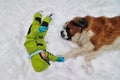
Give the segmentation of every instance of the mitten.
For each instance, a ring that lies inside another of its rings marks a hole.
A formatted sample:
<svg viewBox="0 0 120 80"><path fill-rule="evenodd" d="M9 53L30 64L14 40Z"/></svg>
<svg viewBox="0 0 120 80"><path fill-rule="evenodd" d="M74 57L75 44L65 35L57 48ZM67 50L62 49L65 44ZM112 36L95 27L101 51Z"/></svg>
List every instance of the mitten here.
<svg viewBox="0 0 120 80"><path fill-rule="evenodd" d="M60 62L64 62L64 57L57 57L57 60L55 61Z"/></svg>
<svg viewBox="0 0 120 80"><path fill-rule="evenodd" d="M41 27L37 29L41 32L45 32L46 31L48 27L44 26L41 26Z"/></svg>

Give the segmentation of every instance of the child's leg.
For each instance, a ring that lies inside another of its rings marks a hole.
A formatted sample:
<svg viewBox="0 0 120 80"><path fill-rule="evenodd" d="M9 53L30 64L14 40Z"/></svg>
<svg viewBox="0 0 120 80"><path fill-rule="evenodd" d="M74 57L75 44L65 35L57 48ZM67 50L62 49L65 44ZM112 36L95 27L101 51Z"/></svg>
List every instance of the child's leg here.
<svg viewBox="0 0 120 80"><path fill-rule="evenodd" d="M39 29L40 32L44 33L44 37L46 33L47 32L49 23L50 23L51 19L49 16L46 16L43 20L43 21Z"/></svg>
<svg viewBox="0 0 120 80"><path fill-rule="evenodd" d="M36 13L34 16L33 22L32 23L29 29L28 34L33 31L38 29L39 28L41 24L41 20L42 16L40 13Z"/></svg>

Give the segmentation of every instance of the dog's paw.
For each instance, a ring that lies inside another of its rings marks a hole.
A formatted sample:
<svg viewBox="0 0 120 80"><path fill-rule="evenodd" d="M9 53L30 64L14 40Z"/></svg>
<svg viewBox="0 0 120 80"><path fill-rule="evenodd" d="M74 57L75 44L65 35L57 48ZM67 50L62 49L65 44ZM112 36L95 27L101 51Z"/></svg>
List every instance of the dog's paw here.
<svg viewBox="0 0 120 80"><path fill-rule="evenodd" d="M91 63L92 62L85 62L82 66L85 70L86 73L90 75L91 74L94 72L94 68Z"/></svg>

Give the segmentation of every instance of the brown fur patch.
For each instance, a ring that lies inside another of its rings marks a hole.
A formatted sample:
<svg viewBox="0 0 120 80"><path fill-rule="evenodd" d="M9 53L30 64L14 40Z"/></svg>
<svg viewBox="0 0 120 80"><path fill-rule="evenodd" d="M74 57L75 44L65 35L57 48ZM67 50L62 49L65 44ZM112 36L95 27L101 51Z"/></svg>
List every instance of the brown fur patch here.
<svg viewBox="0 0 120 80"><path fill-rule="evenodd" d="M86 16L85 18L88 22L88 27L85 29L83 30L91 30L93 31L95 35L90 39L91 43L95 46L94 50L98 50L101 46L111 44L115 41L113 40L116 40L117 37L120 36L120 16L115 17L111 18L108 18L104 16L98 17ZM73 20L76 24L80 22L79 21L80 17L75 17L74 19L69 22L68 23L69 28L70 26L70 31L72 35L72 36L76 34L77 32L81 33L80 30L81 32L81 27L77 26L79 25L74 25L73 22Z"/></svg>

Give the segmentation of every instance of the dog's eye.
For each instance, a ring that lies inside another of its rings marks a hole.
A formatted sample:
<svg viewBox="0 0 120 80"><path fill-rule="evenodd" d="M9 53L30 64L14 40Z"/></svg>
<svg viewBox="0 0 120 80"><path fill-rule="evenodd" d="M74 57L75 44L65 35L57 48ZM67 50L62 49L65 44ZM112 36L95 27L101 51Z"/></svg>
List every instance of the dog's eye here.
<svg viewBox="0 0 120 80"><path fill-rule="evenodd" d="M70 29L67 25L66 27L66 31L69 31Z"/></svg>

